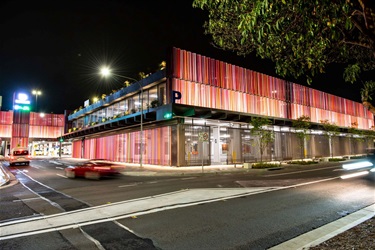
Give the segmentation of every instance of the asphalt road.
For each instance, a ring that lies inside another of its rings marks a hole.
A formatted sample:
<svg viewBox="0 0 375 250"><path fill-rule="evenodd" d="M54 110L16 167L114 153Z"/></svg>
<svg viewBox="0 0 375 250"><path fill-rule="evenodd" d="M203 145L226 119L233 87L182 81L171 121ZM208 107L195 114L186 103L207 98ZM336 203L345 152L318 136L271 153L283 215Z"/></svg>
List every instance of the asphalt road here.
<svg viewBox="0 0 375 250"><path fill-rule="evenodd" d="M344 180L337 178L341 173L339 164L316 169L312 166L278 171L255 171L237 173L178 176L136 176L128 175L96 181L81 179L67 179L62 175L64 166L44 161L33 161L30 167L11 168L20 183L0 190L1 194L0 226L4 229L6 225L24 224L28 221L47 216L68 213L90 208L115 204L125 201L134 201L128 206L120 204L120 212L135 211L142 209L142 213L129 213L115 220L111 218L111 214L107 215L107 221L103 220L70 227L63 230L22 234L9 238L3 237L0 241L0 248L6 249L158 249L266 249L333 221L374 203L374 181L366 178L356 178ZM253 190L265 191L226 196L217 200L209 198L229 190ZM146 207L139 206L146 196L149 201ZM167 205L166 198L170 199L173 205ZM157 211L150 206L159 207Z"/></svg>

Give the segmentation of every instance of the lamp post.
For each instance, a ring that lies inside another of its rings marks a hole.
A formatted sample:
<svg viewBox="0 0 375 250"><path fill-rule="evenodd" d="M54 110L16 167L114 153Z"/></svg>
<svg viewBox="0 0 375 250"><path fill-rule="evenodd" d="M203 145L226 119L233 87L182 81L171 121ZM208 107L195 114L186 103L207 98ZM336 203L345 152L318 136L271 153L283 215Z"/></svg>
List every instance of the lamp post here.
<svg viewBox="0 0 375 250"><path fill-rule="evenodd" d="M42 92L41 91L36 89L37 90L32 90L32 94L36 96L36 105L35 106L36 108L35 108L37 112L37 105L38 96L42 94Z"/></svg>
<svg viewBox="0 0 375 250"><path fill-rule="evenodd" d="M62 119L58 116L56 117L60 120L61 120L64 126L62 131L61 129L60 131L59 146L59 157L61 160L62 150L62 145L63 137L62 139L63 131L64 129L65 131L65 121L62 121Z"/></svg>
<svg viewBox="0 0 375 250"><path fill-rule="evenodd" d="M140 146L140 168L144 167L143 166L143 88L139 81L133 78L116 74L112 73L111 72L109 68L105 67L103 67L100 72L102 76L106 77L107 76L112 75L120 77L131 80L135 82L140 86L141 96L140 100L141 106L141 112L140 131L140 140L141 138Z"/></svg>

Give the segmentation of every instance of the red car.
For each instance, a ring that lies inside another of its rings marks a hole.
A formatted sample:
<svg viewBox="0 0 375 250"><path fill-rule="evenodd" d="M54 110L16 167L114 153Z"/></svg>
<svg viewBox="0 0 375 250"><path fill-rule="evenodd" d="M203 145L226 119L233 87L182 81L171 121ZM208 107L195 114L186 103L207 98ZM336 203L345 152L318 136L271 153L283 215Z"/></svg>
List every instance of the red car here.
<svg viewBox="0 0 375 250"><path fill-rule="evenodd" d="M68 167L64 169L65 173L65 176L69 178L82 177L89 179L99 180L102 177L109 176L113 176L119 174L119 173L110 162L93 160L92 160L84 162L76 164L78 165L72 166L68 166Z"/></svg>

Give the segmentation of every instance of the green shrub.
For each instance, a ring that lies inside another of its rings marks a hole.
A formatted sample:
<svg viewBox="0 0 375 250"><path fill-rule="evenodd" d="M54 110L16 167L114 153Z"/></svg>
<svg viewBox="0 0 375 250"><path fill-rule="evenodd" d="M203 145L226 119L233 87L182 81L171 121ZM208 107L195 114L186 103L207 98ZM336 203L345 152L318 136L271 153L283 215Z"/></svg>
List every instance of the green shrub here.
<svg viewBox="0 0 375 250"><path fill-rule="evenodd" d="M341 158L329 158L329 159L330 162L334 162L345 161L345 159Z"/></svg>
<svg viewBox="0 0 375 250"><path fill-rule="evenodd" d="M286 163L291 164L304 165L317 164L318 162L319 161L308 160L310 161L305 161L299 160L301 161L290 161Z"/></svg>
<svg viewBox="0 0 375 250"><path fill-rule="evenodd" d="M259 162L261 163L256 163L252 164L252 168L256 169L271 168L275 168L280 167L280 164L275 163Z"/></svg>

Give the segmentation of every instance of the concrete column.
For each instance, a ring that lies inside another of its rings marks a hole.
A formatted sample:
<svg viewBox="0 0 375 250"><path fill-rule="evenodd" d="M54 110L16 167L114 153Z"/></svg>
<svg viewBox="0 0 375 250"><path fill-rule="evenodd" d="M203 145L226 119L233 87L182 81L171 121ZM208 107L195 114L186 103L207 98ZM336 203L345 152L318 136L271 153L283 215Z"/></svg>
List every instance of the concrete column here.
<svg viewBox="0 0 375 250"><path fill-rule="evenodd" d="M211 148L211 154L213 158L212 159L213 163L220 163L220 128L218 127L214 127L213 129L212 127L213 138Z"/></svg>

